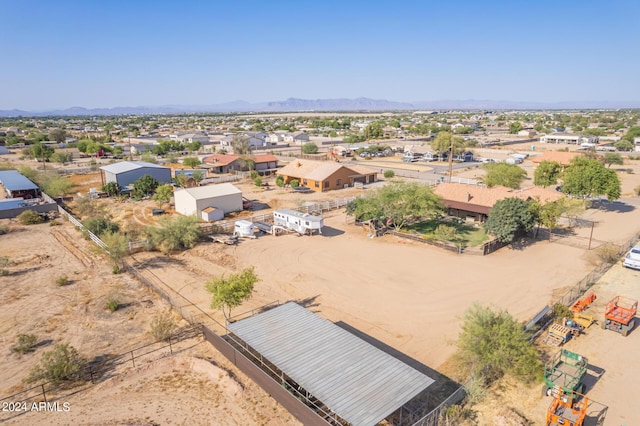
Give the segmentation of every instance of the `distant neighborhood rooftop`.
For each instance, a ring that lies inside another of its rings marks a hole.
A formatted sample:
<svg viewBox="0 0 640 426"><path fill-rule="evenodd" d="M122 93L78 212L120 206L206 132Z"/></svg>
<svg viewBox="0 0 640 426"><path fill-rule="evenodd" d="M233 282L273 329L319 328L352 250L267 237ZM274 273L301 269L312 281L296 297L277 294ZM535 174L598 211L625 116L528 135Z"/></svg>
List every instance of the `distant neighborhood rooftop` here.
<svg viewBox="0 0 640 426"><path fill-rule="evenodd" d="M157 164L139 161L124 161L100 167L100 169L107 171L114 174L124 173L130 171L142 168L153 168L166 169L166 167Z"/></svg>

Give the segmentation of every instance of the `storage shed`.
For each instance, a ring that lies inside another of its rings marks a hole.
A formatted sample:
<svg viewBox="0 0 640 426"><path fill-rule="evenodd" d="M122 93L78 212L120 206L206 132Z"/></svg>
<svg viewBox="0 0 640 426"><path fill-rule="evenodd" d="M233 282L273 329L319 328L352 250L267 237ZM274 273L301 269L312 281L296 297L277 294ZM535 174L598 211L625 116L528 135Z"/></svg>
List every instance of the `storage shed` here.
<svg viewBox="0 0 640 426"><path fill-rule="evenodd" d="M41 196L41 192L38 186L26 177L15 170L4 170L0 172L0 183L6 192L6 198L22 198L27 199L38 198Z"/></svg>
<svg viewBox="0 0 640 426"><path fill-rule="evenodd" d="M202 220L209 221L213 221L222 220L224 217L224 212L221 210L214 207L208 207L204 209L203 209L201 213L201 216Z"/></svg>
<svg viewBox="0 0 640 426"><path fill-rule="evenodd" d="M149 175L156 179L160 184L167 183L171 183L171 169L166 167L151 163L136 161L124 161L100 167L101 171L102 185L111 182L116 182L119 187L124 187L132 184L145 175Z"/></svg>
<svg viewBox="0 0 640 426"><path fill-rule="evenodd" d="M201 216L203 211L209 207L213 207L225 214L243 209L242 192L236 187L229 183L218 184L182 189L178 190L174 192L175 208L178 213L188 216L194 215Z"/></svg>

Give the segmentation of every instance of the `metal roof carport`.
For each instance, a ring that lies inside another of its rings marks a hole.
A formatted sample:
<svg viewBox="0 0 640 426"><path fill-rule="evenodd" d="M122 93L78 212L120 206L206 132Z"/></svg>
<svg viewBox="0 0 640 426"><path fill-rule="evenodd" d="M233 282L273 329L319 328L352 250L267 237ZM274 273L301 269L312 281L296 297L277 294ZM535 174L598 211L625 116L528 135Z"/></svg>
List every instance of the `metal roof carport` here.
<svg viewBox="0 0 640 426"><path fill-rule="evenodd" d="M322 318L293 302L289 302L267 311L230 324L228 328L235 334L340 417L355 426L375 425L390 415L432 384L434 380L392 356L327 320Z"/></svg>
<svg viewBox="0 0 640 426"><path fill-rule="evenodd" d="M0 172L0 183L5 189L8 196L12 198L23 198L27 199L32 198L36 198L40 196L40 190L38 186L26 177L15 170L5 170Z"/></svg>

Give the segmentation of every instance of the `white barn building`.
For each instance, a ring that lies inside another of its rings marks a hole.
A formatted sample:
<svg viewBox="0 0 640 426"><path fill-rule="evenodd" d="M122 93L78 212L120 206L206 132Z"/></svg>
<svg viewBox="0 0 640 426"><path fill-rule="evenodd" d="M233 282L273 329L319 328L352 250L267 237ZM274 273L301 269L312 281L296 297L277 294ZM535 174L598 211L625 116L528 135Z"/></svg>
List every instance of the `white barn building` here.
<svg viewBox="0 0 640 426"><path fill-rule="evenodd" d="M584 143L589 144L594 144L594 145L599 143L599 139L597 136L589 135L584 135L564 133L550 133L552 134L545 135L540 138L540 143L550 143L573 144L580 145Z"/></svg>
<svg viewBox="0 0 640 426"><path fill-rule="evenodd" d="M217 211L221 211L225 214L243 209L242 192L236 187L229 183L218 184L182 189L178 190L174 192L175 206L175 210L179 213L186 216L196 215L202 218L202 212L211 206Z"/></svg>

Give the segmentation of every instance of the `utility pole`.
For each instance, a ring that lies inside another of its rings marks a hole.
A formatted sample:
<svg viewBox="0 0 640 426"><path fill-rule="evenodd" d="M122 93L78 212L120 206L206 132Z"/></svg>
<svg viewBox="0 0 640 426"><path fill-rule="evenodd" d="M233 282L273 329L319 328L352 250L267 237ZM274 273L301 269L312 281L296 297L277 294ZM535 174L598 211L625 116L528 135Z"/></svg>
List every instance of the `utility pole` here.
<svg viewBox="0 0 640 426"><path fill-rule="evenodd" d="M448 171L449 173L449 180L450 184L452 182L453 162L453 151L454 137L452 133L451 135L451 142L450 146Z"/></svg>

